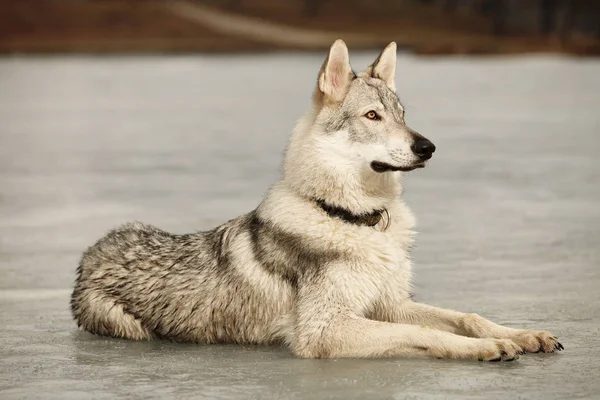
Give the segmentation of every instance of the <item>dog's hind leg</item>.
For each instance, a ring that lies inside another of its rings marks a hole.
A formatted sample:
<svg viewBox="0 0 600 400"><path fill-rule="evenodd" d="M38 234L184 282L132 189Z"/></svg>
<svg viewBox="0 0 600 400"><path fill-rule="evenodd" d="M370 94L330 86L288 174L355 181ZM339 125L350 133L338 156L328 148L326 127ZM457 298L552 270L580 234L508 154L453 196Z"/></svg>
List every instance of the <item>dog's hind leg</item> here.
<svg viewBox="0 0 600 400"><path fill-rule="evenodd" d="M142 320L131 313L126 311L124 305L110 298L96 293L89 292L72 301L72 306L73 314L79 326L91 333L107 336L138 340L148 340L154 337L142 324Z"/></svg>

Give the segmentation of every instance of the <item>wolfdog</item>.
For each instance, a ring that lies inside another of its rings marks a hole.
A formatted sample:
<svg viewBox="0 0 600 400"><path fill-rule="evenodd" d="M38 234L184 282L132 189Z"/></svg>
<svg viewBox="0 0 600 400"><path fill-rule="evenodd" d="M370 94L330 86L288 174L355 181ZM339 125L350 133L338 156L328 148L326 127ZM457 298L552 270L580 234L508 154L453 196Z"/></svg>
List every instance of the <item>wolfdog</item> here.
<svg viewBox="0 0 600 400"><path fill-rule="evenodd" d="M510 362L526 352L553 352L564 347L547 331L523 330L501 326L473 313L463 313L413 302L410 292L411 268L409 253L414 237L415 218L401 198L403 173L424 167L435 151L434 144L405 124L405 111L395 92L396 42L391 42L365 71L357 74L351 69L347 45L339 39L333 43L318 75L312 107L298 122L286 148L281 179L273 185L257 208L210 231L175 235L135 221L113 230L84 252L80 263L70 304L78 326L94 334L138 340L163 339L180 342L207 343L286 344L296 357L315 358L418 356Z"/></svg>

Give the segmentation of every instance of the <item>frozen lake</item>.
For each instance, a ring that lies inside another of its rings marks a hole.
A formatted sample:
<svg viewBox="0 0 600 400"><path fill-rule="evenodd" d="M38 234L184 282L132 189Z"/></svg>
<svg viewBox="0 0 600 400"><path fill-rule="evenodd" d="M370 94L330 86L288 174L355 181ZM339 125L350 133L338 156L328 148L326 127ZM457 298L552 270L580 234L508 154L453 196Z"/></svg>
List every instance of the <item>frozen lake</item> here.
<svg viewBox="0 0 600 400"><path fill-rule="evenodd" d="M397 84L410 124L439 147L429 167L407 176L406 198L418 217L420 234L414 251L416 300L479 314L508 326L546 329L558 335L567 350L557 354L530 354L511 364L429 360L299 360L277 347L199 346L156 342L142 343L100 338L78 331L67 306L79 254L109 229L135 218L178 233L209 228L254 208L279 173L282 152L295 120L307 109L316 76L324 55L304 55L87 58L0 58L0 398L250 398L262 399L539 398L599 398L600 386L600 61L545 57L471 59L399 57ZM356 69L365 67L377 54L360 53L352 58Z"/></svg>

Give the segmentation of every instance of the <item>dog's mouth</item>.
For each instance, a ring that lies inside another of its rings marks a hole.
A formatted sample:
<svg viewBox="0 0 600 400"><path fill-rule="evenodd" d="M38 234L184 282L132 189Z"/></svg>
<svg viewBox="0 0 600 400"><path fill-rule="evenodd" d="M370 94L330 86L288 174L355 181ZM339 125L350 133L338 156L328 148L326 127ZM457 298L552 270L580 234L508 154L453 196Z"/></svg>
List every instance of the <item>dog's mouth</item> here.
<svg viewBox="0 0 600 400"><path fill-rule="evenodd" d="M424 168L426 164L424 161L411 166L405 167L395 166L387 163L376 161L371 162L371 167L375 172L382 173L390 171L401 171L406 172L411 171L418 168Z"/></svg>

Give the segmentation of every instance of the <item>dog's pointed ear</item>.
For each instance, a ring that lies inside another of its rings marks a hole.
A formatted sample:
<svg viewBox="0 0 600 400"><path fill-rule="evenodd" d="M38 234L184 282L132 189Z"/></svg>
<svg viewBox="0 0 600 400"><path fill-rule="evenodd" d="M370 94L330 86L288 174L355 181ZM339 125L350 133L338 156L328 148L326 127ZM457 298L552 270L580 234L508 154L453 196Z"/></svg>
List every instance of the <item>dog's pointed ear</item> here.
<svg viewBox="0 0 600 400"><path fill-rule="evenodd" d="M397 46L395 42L391 42L381 53L372 65L368 67L366 72L369 76L383 80L388 87L393 91L396 92L395 81L395 75L397 56Z"/></svg>
<svg viewBox="0 0 600 400"><path fill-rule="evenodd" d="M332 44L328 56L323 65L319 73L318 80L318 89L325 97L335 102L339 102L343 100L355 75L350 65L349 59L348 48L343 40L339 39Z"/></svg>

